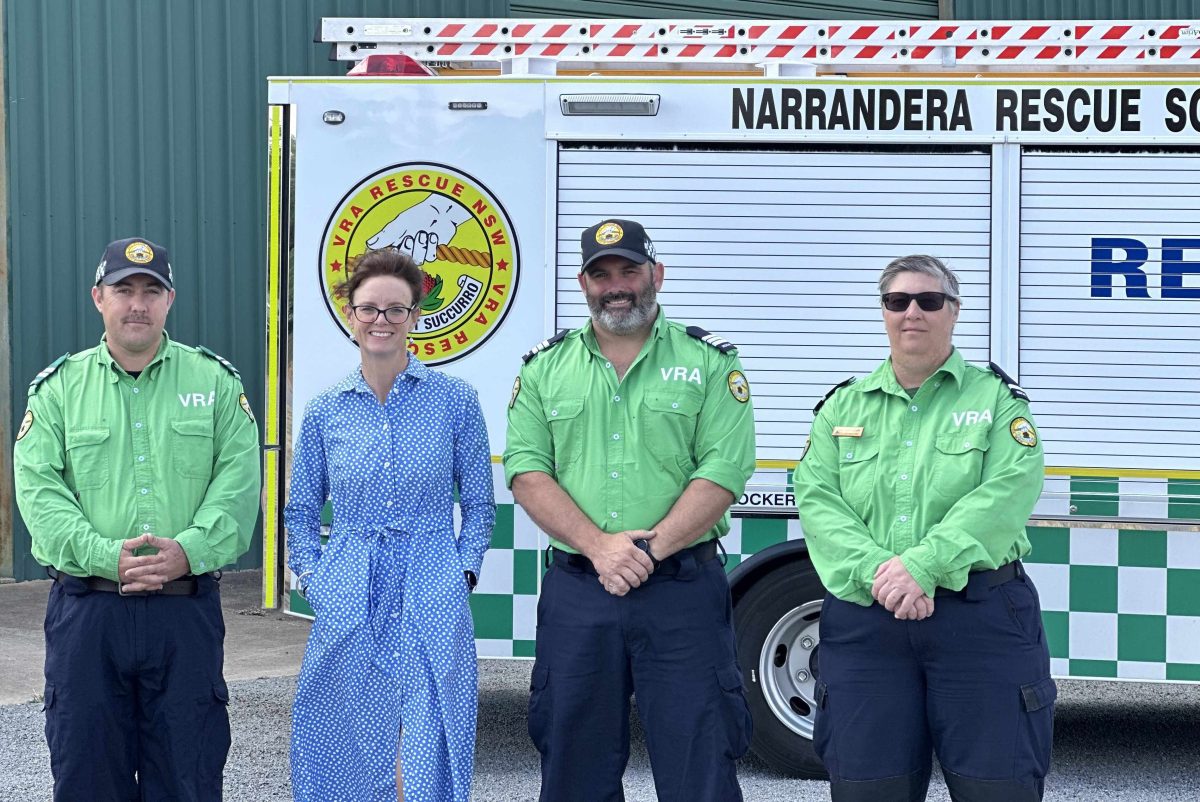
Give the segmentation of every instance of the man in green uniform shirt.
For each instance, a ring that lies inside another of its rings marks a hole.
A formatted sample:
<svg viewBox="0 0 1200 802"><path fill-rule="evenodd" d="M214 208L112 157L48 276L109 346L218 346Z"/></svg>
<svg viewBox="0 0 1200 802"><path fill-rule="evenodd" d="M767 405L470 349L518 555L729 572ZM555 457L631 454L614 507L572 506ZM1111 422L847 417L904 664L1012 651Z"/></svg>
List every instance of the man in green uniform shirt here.
<svg viewBox="0 0 1200 802"><path fill-rule="evenodd" d="M558 334L526 355L509 406L505 472L516 500L551 538L553 561L541 590L529 720L529 732L542 757L542 801L605 802L622 799L621 782L629 750L629 699L635 693L660 801L728 802L741 799L734 761L748 750L750 723L734 649L729 591L716 541L729 530L728 508L754 470L754 432L749 386L732 345L702 330L667 321L655 298L665 275L649 237L638 222L610 218L583 231L580 282L592 319L580 329Z"/></svg>
<svg viewBox="0 0 1200 802"><path fill-rule="evenodd" d="M878 281L891 357L865 379L836 387L817 408L810 439L794 478L800 517L810 556L829 593L822 609L815 745L830 772L834 802L925 799L935 750L953 800L1017 802L1040 799L1050 757L1054 688L1036 591L1019 562L1031 549L1024 527L1041 492L1044 468L1042 449L1025 393L994 364L990 370L967 364L951 343L960 303L957 277L933 256L909 256L889 263Z"/></svg>
<svg viewBox="0 0 1200 802"><path fill-rule="evenodd" d="M56 800L219 800L229 742L228 693L222 677L223 631L216 571L247 551L257 513L260 485L257 427L235 368L213 353L171 342L163 328L174 297L173 274L165 249L139 237L111 242L96 272L92 296L106 331L99 346L56 360L33 380L14 451L17 502L32 537L32 554L54 577L47 609L45 712Z"/></svg>

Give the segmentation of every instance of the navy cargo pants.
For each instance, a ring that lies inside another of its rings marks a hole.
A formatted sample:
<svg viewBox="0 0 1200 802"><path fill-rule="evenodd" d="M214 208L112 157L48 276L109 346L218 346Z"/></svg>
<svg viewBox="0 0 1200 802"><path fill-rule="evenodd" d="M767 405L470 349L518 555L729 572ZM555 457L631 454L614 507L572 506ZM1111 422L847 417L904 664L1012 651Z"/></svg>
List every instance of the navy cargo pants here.
<svg viewBox="0 0 1200 802"><path fill-rule="evenodd" d="M734 647L729 586L720 560L697 561L689 549L679 556L666 558L646 583L620 598L606 592L585 559L558 553L545 578L538 608L536 655L531 684L528 732L541 755L541 802L618 802L623 799L622 778L629 755L630 696L634 694L645 732L658 799L662 802L741 802L735 761L747 752L752 727Z"/></svg>
<svg viewBox="0 0 1200 802"><path fill-rule="evenodd" d="M936 752L954 802L1035 802L1041 799L1051 754L1055 685L1049 674L1049 659L1036 589L1023 571L1016 578L992 588L974 581L962 592L936 596L934 615L920 622L897 620L878 603L865 607L827 596L822 611L814 745L829 771L833 802L902 802L925 799L931 772L931 752Z"/></svg>
<svg viewBox="0 0 1200 802"><path fill-rule="evenodd" d="M89 590L83 581L66 575L52 585L45 621L46 653L44 707L56 802L205 802L221 800L222 773L230 743L227 690L222 675L224 628L217 580L210 576L198 576L196 596L122 596L114 592Z"/></svg>

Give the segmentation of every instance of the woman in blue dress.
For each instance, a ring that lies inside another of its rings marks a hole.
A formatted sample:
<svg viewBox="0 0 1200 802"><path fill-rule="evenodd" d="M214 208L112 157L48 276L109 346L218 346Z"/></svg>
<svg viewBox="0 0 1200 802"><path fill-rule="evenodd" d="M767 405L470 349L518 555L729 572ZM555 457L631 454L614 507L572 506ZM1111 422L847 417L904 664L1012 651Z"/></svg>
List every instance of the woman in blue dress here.
<svg viewBox="0 0 1200 802"><path fill-rule="evenodd" d="M489 442L476 391L466 382L430 369L409 353L407 340L419 314L423 273L408 257L390 249L369 252L339 290L362 363L352 374L314 398L306 409L294 456L289 496L285 511L289 564L315 613L293 705L291 764L293 792L297 802L468 802L472 779L477 707L477 667L468 596L478 577L495 519ZM320 512L331 498L334 518L327 547L320 548ZM455 532L454 507L457 488L462 527Z"/></svg>

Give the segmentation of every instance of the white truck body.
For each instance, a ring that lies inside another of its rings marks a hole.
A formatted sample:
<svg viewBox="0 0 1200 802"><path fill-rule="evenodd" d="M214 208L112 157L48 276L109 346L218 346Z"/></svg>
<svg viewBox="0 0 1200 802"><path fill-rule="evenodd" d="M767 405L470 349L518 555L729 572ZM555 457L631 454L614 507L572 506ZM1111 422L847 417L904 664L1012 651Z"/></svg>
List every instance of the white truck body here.
<svg viewBox="0 0 1200 802"><path fill-rule="evenodd" d="M307 400L354 369L359 359L329 290L369 246L438 242L419 251L435 292L413 337L413 349L426 364L470 380L479 391L492 443L499 514L495 539L472 602L480 656L531 657L545 537L511 501L501 467L507 403L521 354L555 331L584 323L588 311L577 285L580 231L605 216L635 218L648 227L667 270L661 301L671 318L701 326L736 343L753 391L759 468L725 538L738 606L772 578L804 573L775 614L762 599L736 612L745 674L784 735L754 748L782 768L813 775L820 766L785 760L786 736L809 735L813 654L820 639L812 602L818 599L788 485L818 401L836 382L871 371L888 353L874 284L881 268L895 256L926 252L946 260L962 280L963 305L954 341L969 361L1002 365L1028 391L1047 457L1046 489L1029 526L1035 549L1026 566L1039 587L1056 676L1200 681L1200 166L1200 83L1194 25L1175 24L1174 45L1157 41L1169 23L1132 23L1141 38L1115 72L1089 72L1098 56L1051 59L997 63L962 26L944 26L955 45L916 60L918 43L901 57L897 31L938 44L938 27L890 25L875 57L814 56L753 69L755 53L702 53L619 76L611 62L634 57L566 38L557 55L528 49L516 60L459 31L437 39L438 24L479 31L484 21L374 21L373 45L355 39L360 52L439 56L442 75L270 78L271 215L265 603L308 613L282 564L286 460ZM654 28L688 30L687 24L649 21L630 37L635 49L653 41ZM480 59L499 58L503 74L477 74ZM573 64L611 71L590 75L558 74ZM1086 42L1085 24L1054 23ZM703 23L724 33L748 24ZM505 20L511 46L521 21ZM326 31L356 27L335 19Z"/></svg>

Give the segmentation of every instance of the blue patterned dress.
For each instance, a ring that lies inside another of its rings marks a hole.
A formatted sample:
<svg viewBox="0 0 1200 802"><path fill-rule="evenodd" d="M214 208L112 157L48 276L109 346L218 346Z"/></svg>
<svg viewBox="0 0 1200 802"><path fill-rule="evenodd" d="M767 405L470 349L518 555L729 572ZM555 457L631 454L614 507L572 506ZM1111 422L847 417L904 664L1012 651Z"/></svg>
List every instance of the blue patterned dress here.
<svg viewBox="0 0 1200 802"><path fill-rule="evenodd" d="M468 802L472 780L477 708L477 668L465 570L479 574L495 519L489 442L476 391L464 381L433 371L412 357L381 406L359 370L313 399L306 409L295 454L285 518L290 569L306 577L307 597L316 615L306 649L293 708L291 772L294 797L300 802L394 802L398 739L403 725L402 762L406 802ZM331 497L335 518L326 549L320 546L320 510ZM458 488L462 533L455 536L454 488Z"/></svg>

